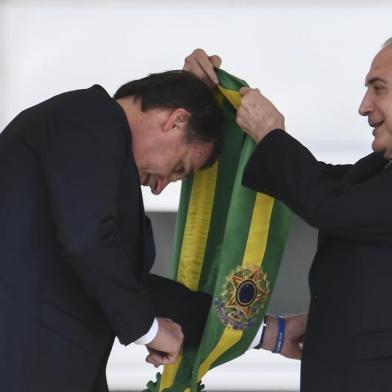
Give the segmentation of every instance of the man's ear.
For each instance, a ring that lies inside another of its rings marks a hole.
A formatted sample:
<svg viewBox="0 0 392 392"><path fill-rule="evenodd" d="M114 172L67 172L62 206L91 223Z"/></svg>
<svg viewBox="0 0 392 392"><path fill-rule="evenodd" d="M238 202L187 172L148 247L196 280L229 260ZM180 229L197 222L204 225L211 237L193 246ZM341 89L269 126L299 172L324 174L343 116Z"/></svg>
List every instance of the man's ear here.
<svg viewBox="0 0 392 392"><path fill-rule="evenodd" d="M185 131L187 125L190 117L190 113L184 109L182 108L178 108L174 110L173 110L169 116L164 127L165 132L166 131L174 131L183 130Z"/></svg>

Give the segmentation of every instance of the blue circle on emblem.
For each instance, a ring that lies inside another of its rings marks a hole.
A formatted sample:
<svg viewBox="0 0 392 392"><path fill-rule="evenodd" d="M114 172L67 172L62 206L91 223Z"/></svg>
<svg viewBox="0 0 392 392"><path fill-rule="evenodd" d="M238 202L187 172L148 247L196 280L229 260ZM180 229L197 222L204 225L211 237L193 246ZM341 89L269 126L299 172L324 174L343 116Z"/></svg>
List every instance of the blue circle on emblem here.
<svg viewBox="0 0 392 392"><path fill-rule="evenodd" d="M237 296L236 294L237 302L242 306L247 306L251 305L254 301L256 297L257 293L257 289L255 283L251 280L246 280L240 284L237 290Z"/></svg>

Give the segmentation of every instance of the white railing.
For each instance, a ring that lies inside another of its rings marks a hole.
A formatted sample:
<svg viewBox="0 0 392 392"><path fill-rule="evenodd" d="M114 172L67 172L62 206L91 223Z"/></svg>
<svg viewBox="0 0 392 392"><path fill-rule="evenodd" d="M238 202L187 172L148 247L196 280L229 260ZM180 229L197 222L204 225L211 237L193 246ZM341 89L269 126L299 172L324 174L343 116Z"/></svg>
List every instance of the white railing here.
<svg viewBox="0 0 392 392"><path fill-rule="evenodd" d="M238 359L211 370L203 380L209 391L219 390L230 391L239 391L243 390L250 391L299 391L299 385L300 365L299 361L290 360L263 350L251 350ZM144 362L147 352L144 346L131 345L127 347L121 346L116 340L109 362L107 372L109 385L112 390L120 391L131 390L141 391L149 380L155 379L155 374L161 369L156 369L151 365Z"/></svg>

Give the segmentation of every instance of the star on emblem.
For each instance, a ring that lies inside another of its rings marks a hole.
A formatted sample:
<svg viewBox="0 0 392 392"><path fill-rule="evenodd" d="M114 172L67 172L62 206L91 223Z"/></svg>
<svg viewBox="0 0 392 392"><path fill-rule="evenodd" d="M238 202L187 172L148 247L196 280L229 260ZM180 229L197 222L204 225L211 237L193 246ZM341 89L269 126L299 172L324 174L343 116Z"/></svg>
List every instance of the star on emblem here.
<svg viewBox="0 0 392 392"><path fill-rule="evenodd" d="M260 267L256 265L252 266L239 266L227 276L221 292L220 296L215 299L215 305L218 317L225 326L230 326L235 329L239 330L243 330L253 325L257 316L270 296L269 283L267 276Z"/></svg>
<svg viewBox="0 0 392 392"><path fill-rule="evenodd" d="M261 274L259 268L252 268L254 269L241 270L245 272L242 276L234 274L229 277L229 281L232 285L231 296L226 305L226 306L234 309L243 313L249 319L253 311L252 306L254 303L258 303L265 300L269 292L267 285L262 285ZM238 318L237 317L233 314L234 318Z"/></svg>

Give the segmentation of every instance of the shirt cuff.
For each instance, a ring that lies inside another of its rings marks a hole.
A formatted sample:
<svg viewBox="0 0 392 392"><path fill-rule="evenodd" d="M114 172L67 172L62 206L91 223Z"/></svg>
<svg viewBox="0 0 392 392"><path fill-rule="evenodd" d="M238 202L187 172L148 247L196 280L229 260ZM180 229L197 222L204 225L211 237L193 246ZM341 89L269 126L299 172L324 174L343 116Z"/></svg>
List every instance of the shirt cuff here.
<svg viewBox="0 0 392 392"><path fill-rule="evenodd" d="M147 333L135 341L134 342L135 344L142 345L146 345L150 343L156 336L158 332L158 323L157 319L154 319L154 321L151 327Z"/></svg>
<svg viewBox="0 0 392 392"><path fill-rule="evenodd" d="M262 322L257 333L254 338L248 349L249 350L250 350L256 347L260 342L265 326L264 322Z"/></svg>

